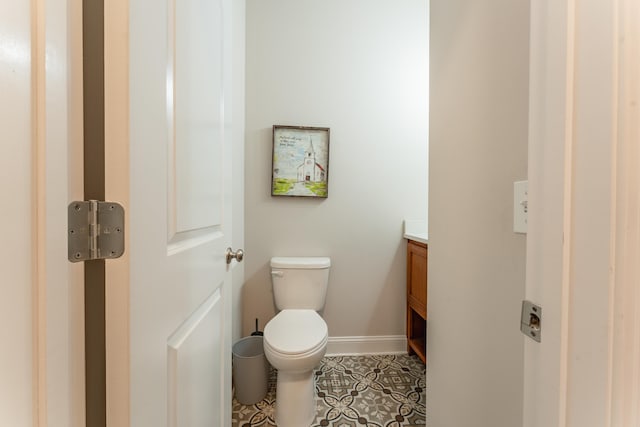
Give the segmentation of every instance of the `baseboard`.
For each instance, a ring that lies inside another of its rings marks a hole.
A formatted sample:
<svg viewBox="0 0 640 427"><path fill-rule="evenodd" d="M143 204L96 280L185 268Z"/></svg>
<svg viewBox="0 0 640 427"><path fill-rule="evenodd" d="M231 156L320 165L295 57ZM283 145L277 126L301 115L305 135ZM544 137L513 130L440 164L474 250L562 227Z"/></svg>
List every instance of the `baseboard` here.
<svg viewBox="0 0 640 427"><path fill-rule="evenodd" d="M355 336L329 337L327 347L326 356L351 355L378 354L402 354L407 352L407 340L405 335L393 335L391 336Z"/></svg>

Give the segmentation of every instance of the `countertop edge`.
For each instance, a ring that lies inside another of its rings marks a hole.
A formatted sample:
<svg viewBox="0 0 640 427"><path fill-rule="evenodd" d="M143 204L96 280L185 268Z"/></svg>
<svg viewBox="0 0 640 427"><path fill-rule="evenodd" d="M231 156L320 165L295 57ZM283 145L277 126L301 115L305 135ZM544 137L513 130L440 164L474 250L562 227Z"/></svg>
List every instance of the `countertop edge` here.
<svg viewBox="0 0 640 427"><path fill-rule="evenodd" d="M404 233L403 237L409 240L411 240L419 242L424 244L428 244L428 234L426 233L414 233L406 232L408 233Z"/></svg>

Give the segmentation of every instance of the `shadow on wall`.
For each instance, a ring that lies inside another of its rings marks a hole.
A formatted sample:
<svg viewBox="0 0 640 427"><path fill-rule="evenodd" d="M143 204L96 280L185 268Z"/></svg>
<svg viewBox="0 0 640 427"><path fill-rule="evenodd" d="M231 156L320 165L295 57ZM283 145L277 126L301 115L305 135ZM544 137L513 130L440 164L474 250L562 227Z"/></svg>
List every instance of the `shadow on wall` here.
<svg viewBox="0 0 640 427"><path fill-rule="evenodd" d="M258 319L259 330L263 331L265 325L271 318L275 316L276 311L270 274L270 261L260 267L253 275L246 280L242 289L242 336L247 336L255 330L255 319Z"/></svg>
<svg viewBox="0 0 640 427"><path fill-rule="evenodd" d="M398 335L397 324L404 325L406 315L404 309L395 313L395 322L380 324L379 319L389 308L389 301L399 301L404 308L404 297L406 290L406 239L400 238L391 257L387 257L388 265L379 265L380 269L386 272L384 279L380 278L381 287L376 287L373 296L373 310L367 311L355 309L356 296L352 295L345 301L331 301L333 296L338 292L331 277L341 276L341 267L348 268L352 277L362 276L364 271L372 267L362 262L342 266L333 262L327 297L327 306L320 313L330 326L329 336L340 336L331 331L331 318L347 308L338 306L345 304L350 307L352 322L356 320L366 328L356 335L369 336L375 336ZM263 332L265 324L276 315L277 311L274 300L270 271L270 259L258 268L254 274L246 279L241 291L242 305L242 319L241 336L249 336L255 329L255 319L258 319L259 329Z"/></svg>
<svg viewBox="0 0 640 427"><path fill-rule="evenodd" d="M388 301L397 299L399 295L403 295L406 291L406 281L402 281L398 282L398 277L406 278L406 261L407 239L400 239L388 270L388 272L384 280L383 285L379 292L374 309L370 312L370 316L367 323L368 324L367 335L384 335L391 334L391 331L381 331L374 327L379 326L376 321L376 317L382 311L388 309ZM403 312L403 320L406 316L406 312Z"/></svg>

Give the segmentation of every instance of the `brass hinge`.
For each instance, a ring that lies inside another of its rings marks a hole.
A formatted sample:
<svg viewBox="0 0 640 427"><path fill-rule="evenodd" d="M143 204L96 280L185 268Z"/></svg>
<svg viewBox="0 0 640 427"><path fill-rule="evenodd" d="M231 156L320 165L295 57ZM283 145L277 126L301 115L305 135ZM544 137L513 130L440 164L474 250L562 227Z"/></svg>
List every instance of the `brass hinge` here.
<svg viewBox="0 0 640 427"><path fill-rule="evenodd" d="M124 252L124 209L119 203L91 200L89 201L75 201L69 204L68 209L68 259L72 262L101 259L111 259L121 257Z"/></svg>

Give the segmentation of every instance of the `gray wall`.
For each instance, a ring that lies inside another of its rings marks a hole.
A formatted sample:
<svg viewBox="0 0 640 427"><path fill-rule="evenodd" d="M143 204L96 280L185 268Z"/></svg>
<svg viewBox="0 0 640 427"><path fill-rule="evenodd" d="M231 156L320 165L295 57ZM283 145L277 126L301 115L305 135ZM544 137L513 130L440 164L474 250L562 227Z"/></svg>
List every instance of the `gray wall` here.
<svg viewBox="0 0 640 427"><path fill-rule="evenodd" d="M247 5L245 203L246 281L243 288L243 333L248 334L254 328L254 318L259 317L261 328L274 314L268 262L271 256L330 255L333 263L325 315L330 336L404 335L406 242L402 238L402 219L427 219L428 22L426 1L420 0L397 1L393 0L278 0L270 1L248 0ZM321 200L270 196L271 162L271 127L275 124L331 127L329 199Z"/></svg>
<svg viewBox="0 0 640 427"><path fill-rule="evenodd" d="M434 427L514 427L522 424L523 368L523 337L519 331L520 306L524 293L526 236L512 233L513 181L527 178L528 63L529 2L506 0L479 2L475 0L431 0L430 149L429 222L430 226L428 323L427 424Z"/></svg>

